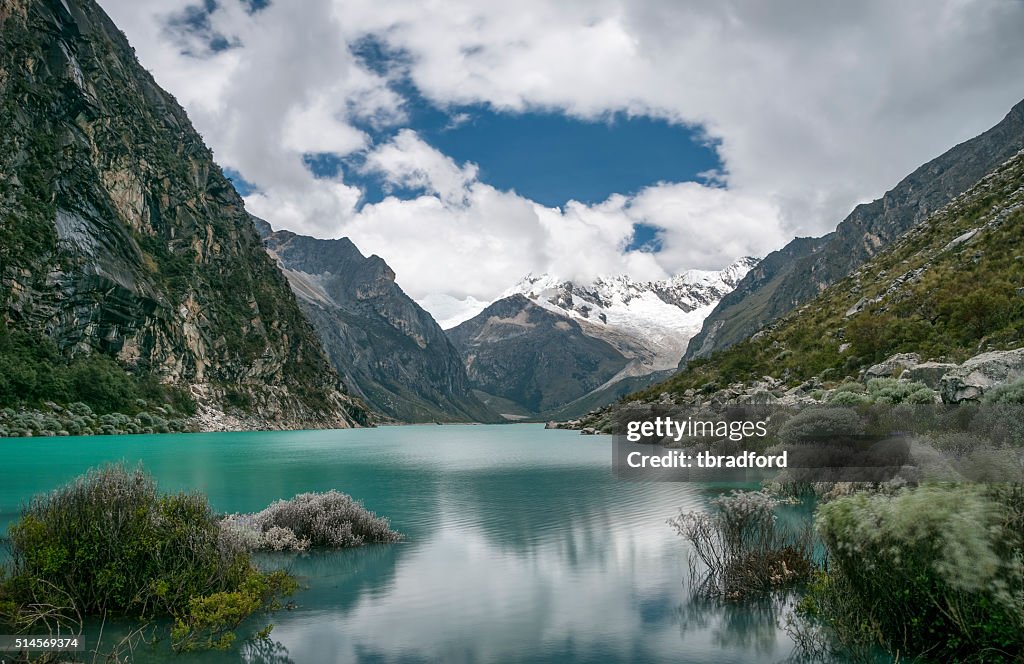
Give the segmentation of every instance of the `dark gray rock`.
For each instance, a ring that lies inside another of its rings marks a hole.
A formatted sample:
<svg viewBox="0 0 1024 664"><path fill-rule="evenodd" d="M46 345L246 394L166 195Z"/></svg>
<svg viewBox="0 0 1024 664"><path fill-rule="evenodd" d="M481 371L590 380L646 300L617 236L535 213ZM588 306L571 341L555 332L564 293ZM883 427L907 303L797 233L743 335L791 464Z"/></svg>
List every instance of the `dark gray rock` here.
<svg viewBox="0 0 1024 664"><path fill-rule="evenodd" d="M933 390L939 390L941 383L941 379L948 373L959 366L953 363L935 362L925 362L908 368L903 374L902 378L913 381L923 383Z"/></svg>
<svg viewBox="0 0 1024 664"><path fill-rule="evenodd" d="M980 400L984 393L994 387L1024 378L1024 348L1007 351L994 351L981 354L970 359L944 375L941 380L941 395L944 403L960 403Z"/></svg>
<svg viewBox="0 0 1024 664"><path fill-rule="evenodd" d="M400 288L390 267L379 256L364 257L349 239L323 240L283 231L274 232L268 223L254 220L269 252L276 257L307 316L311 320L332 364L352 390L373 408L397 420L407 422L454 421L497 421L502 420L472 393L461 358L436 321Z"/></svg>
<svg viewBox="0 0 1024 664"><path fill-rule="evenodd" d="M520 294L496 301L475 317L446 332L462 356L471 384L480 391L497 398L497 403L512 404L529 417L539 418L595 391L626 367L630 361L607 342L587 335L576 320L547 310ZM607 403L616 397L610 395Z"/></svg>
<svg viewBox="0 0 1024 664"><path fill-rule="evenodd" d="M902 353L894 355L882 362L868 368L865 372L865 379L878 378L900 378L904 371L919 364L921 357L916 353Z"/></svg>

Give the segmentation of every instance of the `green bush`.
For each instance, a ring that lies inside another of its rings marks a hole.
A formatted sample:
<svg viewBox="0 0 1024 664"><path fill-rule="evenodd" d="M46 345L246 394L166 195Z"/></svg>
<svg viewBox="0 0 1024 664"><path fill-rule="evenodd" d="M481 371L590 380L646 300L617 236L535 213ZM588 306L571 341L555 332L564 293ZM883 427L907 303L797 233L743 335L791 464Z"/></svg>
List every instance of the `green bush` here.
<svg viewBox="0 0 1024 664"><path fill-rule="evenodd" d="M982 399L982 403L999 404L1024 404L1024 378L1014 382L996 387L985 394Z"/></svg>
<svg viewBox="0 0 1024 664"><path fill-rule="evenodd" d="M839 406L857 406L877 403L888 404L931 404L936 402L937 393L921 382L907 382L892 378L875 378L868 381L866 386L855 383L845 383L834 390L827 403Z"/></svg>
<svg viewBox="0 0 1024 664"><path fill-rule="evenodd" d="M869 395L852 391L837 391L832 393L828 399L829 404L840 406L855 406L868 405L874 402Z"/></svg>
<svg viewBox="0 0 1024 664"><path fill-rule="evenodd" d="M187 414L195 414L195 403L186 391L162 384L152 375L131 375L112 358L96 352L72 357L65 357L52 340L42 334L31 334L22 330L9 330L0 320L0 406L39 406L48 401L64 404L79 402L98 413L120 412L134 414L144 409L147 402L172 402L177 409Z"/></svg>
<svg viewBox="0 0 1024 664"><path fill-rule="evenodd" d="M867 391L873 403L899 404L903 403L918 404L926 404L935 403L936 393L923 383L902 381L892 378L875 378L868 381L867 386Z"/></svg>
<svg viewBox="0 0 1024 664"><path fill-rule="evenodd" d="M187 631L192 628L226 639L228 619L211 619L219 604L234 606L232 616L239 617L239 607L249 609L247 615L270 606L277 591L290 588L283 579L268 576L254 569L247 551L222 538L218 521L203 496L195 494L158 494L154 481L140 470L130 471L119 465L92 471L61 488L36 498L23 509L20 520L10 527L11 570L0 595L8 600L7 622L20 623L40 601L63 607L69 597L76 611L84 615L171 616L182 626L175 638L186 646L198 643Z"/></svg>
<svg viewBox="0 0 1024 664"><path fill-rule="evenodd" d="M220 592L205 596L195 597L190 600L188 610L176 619L171 632L171 647L177 651L189 651L199 649L227 649L235 640L235 631L250 615L263 610L276 610L280 608L279 597L293 593L297 587L295 580L288 574L280 570L265 575L251 570L236 590ZM267 626L258 636L265 638L269 633L272 626Z"/></svg>
<svg viewBox="0 0 1024 664"><path fill-rule="evenodd" d="M1024 529L1024 500L1019 489L986 490L975 486L927 487L903 491L894 496L855 494L820 506L816 524L829 554L829 572L819 577L802 604L802 611L829 626L833 635L849 652L876 646L907 656L925 655L933 661L1018 661L1024 654Z"/></svg>
<svg viewBox="0 0 1024 664"><path fill-rule="evenodd" d="M866 428L860 415L854 410L847 408L814 407L802 410L782 425L779 432L779 440L785 445L826 443L839 439L861 436Z"/></svg>
<svg viewBox="0 0 1024 664"><path fill-rule="evenodd" d="M228 405L238 409L244 412L250 412L253 406L251 397L247 392L233 388L230 388L225 391L224 402Z"/></svg>

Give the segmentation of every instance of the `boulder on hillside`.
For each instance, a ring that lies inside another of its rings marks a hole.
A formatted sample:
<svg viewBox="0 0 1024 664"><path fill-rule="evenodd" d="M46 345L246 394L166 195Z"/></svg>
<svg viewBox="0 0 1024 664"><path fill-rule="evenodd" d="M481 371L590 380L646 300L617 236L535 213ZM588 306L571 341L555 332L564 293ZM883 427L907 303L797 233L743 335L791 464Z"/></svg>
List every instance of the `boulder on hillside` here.
<svg viewBox="0 0 1024 664"><path fill-rule="evenodd" d="M892 356L881 363L872 366L865 371L865 379L880 378L899 378L905 370L917 366L920 362L920 356L916 353L901 353Z"/></svg>
<svg viewBox="0 0 1024 664"><path fill-rule="evenodd" d="M959 403L967 401L978 401L986 391L999 385L1009 383L1024 377L1024 348L1007 351L994 351L981 354L968 360L942 377L940 391L944 403Z"/></svg>
<svg viewBox="0 0 1024 664"><path fill-rule="evenodd" d="M901 377L913 381L923 383L932 389L939 389L942 377L951 371L958 368L959 365L953 363L937 362L926 362L910 367L905 370Z"/></svg>

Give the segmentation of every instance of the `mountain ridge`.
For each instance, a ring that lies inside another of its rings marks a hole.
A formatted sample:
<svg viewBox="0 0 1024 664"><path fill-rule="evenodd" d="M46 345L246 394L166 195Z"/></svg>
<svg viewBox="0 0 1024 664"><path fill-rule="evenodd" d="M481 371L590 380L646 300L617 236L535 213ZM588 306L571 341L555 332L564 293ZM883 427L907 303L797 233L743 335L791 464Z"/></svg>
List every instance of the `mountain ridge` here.
<svg viewBox="0 0 1024 664"><path fill-rule="evenodd" d="M550 275L527 275L479 314L446 332L462 356L470 382L494 407L515 418L549 419L576 416L665 377L680 361L690 336L698 330L704 315L758 261L748 256L719 271L691 270L662 281L636 281L624 275L600 277L586 284L559 279Z"/></svg>
<svg viewBox="0 0 1024 664"><path fill-rule="evenodd" d="M732 290L744 275L758 264L758 259L744 256L721 270L688 270L664 280L654 281L635 280L625 275L606 275L584 283L560 279L551 275L528 275L504 293L503 298L518 293L550 311L573 318L588 328L591 335L608 341L627 357L636 358L651 373L675 367L684 353L691 338L699 330L703 320L717 302Z"/></svg>
<svg viewBox="0 0 1024 664"><path fill-rule="evenodd" d="M1019 360L1024 337L1024 154L1022 149L970 188L889 245L874 258L812 300L743 341L708 357L695 359L672 378L626 397L623 403L733 403L738 399L755 399L757 403L816 402L835 391L866 382L877 376L900 378L905 366L912 380L925 380L934 391L952 375L957 381L993 387L1002 381L985 362L1009 364L1008 377L1024 373ZM617 405L590 412L573 426L608 429ZM958 397L956 389L943 387L942 398Z"/></svg>
<svg viewBox="0 0 1024 664"><path fill-rule="evenodd" d="M93 0L0 0L0 113L5 129L0 139L0 305L4 330L54 345L62 366L87 366L92 358L107 358L105 377L123 386L146 380L187 391L198 406L201 427L217 427L226 415L235 426L266 428L345 427L368 423L372 416L344 390L279 270L265 252L241 200L182 109L138 62L125 36ZM42 390L58 401L66 391L54 384ZM125 395L124 410L138 407Z"/></svg>
<svg viewBox="0 0 1024 664"><path fill-rule="evenodd" d="M395 280L395 273L379 255L364 256L348 238L322 240L284 230L274 231L266 221L253 219L269 253L278 263L320 339L331 362L353 392L385 415L401 422L468 421L492 422L501 420L472 394L461 358L432 316L404 293Z"/></svg>
<svg viewBox="0 0 1024 664"><path fill-rule="evenodd" d="M748 337L770 322L808 301L867 261L895 239L972 186L984 176L1024 147L1024 100L1014 106L999 123L976 137L955 146L918 168L878 199L859 205L830 233L818 238L797 238L782 249L769 255L739 283L734 291L723 298L706 320L680 365L695 358L708 356Z"/></svg>

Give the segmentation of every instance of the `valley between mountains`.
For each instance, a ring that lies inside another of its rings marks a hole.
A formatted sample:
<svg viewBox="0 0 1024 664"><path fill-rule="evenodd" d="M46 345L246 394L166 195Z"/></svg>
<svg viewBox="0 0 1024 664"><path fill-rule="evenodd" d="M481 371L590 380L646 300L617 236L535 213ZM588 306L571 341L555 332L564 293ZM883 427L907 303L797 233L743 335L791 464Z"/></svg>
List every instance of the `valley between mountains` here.
<svg viewBox="0 0 1024 664"><path fill-rule="evenodd" d="M1014 350L1024 345L1024 269L1019 167L1024 141L1024 101L993 128L926 163L875 202L858 206L832 233L820 238L798 238L764 258L740 257L719 271L688 271L663 281L642 282L617 274L582 283L552 274L527 275L475 316L446 331L401 288L401 278L378 256L365 256L346 238L326 240L298 235L253 217L178 103L141 67L125 37L93 0L0 1L0 255L0 435L53 435L206 429L321 428L409 422L571 421L591 429L616 402L689 399L729 389L736 399L758 385L778 398L794 389L825 393L844 382L864 380L872 366L900 352L952 369L982 353ZM993 382L1012 380L1023 368L1014 366Z"/></svg>
<svg viewBox="0 0 1024 664"><path fill-rule="evenodd" d="M286 3L281 0L0 0L0 662L1024 662L1024 100L1007 109L1006 84L1022 61L1020 8L772 6L755 3ZM556 164L559 150L595 164L593 199L558 181L548 200L442 145L430 128L452 133L477 121L451 98L434 97L415 67L456 77L457 99L483 82L497 101L487 113L551 141L518 166L541 181L576 171ZM849 200L834 176L890 163L938 124L917 113L937 93L957 108L939 114L963 122L995 99L1007 114L987 131L945 150L842 218L796 220L794 197ZM141 11L202 96L222 75L253 104L221 96L213 112L188 98L182 106L135 57ZM841 62L827 84L787 45L751 69L759 29ZM600 91L624 97L544 103L544 78L597 72ZM591 159L582 136L622 121L646 138L629 138L630 159ZM793 96L768 84L777 109L747 83L776 68L816 94ZM217 132L221 122L247 147L281 147L289 156L256 175L251 162L282 152L256 150L241 160ZM702 113L676 58L734 109ZM757 113L757 141L738 150L728 116ZM302 140L288 136L293 118L263 132L259 112L301 115ZM735 155L757 145L754 170L779 172L755 187ZM391 41L423 34L444 60ZM54 637L81 639L79 654L49 652ZM638 158L660 175L630 189ZM321 67L334 76L330 88L297 79ZM1009 78L987 77L979 63L1008 62ZM907 145L872 149L907 124ZM822 156L857 155L819 174ZM819 238L780 228L835 228ZM686 112L661 103L683 89ZM571 32L544 32L538 22L568 23ZM904 80L942 70L938 84ZM640 75L653 61L670 79Z"/></svg>

